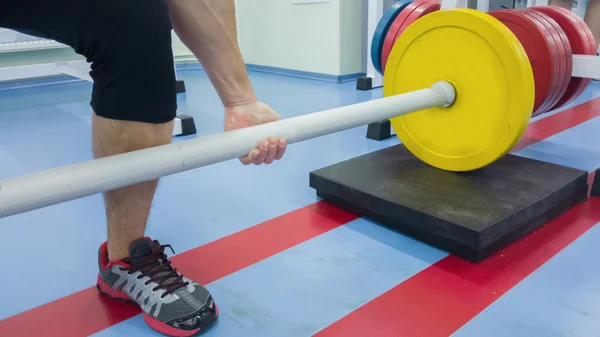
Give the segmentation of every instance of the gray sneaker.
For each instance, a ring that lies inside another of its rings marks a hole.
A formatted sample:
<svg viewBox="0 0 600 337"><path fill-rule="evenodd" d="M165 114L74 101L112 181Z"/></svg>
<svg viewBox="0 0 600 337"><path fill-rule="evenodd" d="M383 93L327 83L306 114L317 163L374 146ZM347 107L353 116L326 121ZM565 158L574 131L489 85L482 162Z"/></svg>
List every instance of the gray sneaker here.
<svg viewBox="0 0 600 337"><path fill-rule="evenodd" d="M172 266L163 250L168 247L172 249L170 245L160 245L159 241L143 238L133 242L130 247L130 257L119 261L108 261L107 242L103 243L99 250L99 272L97 286L99 292L113 299L136 303L142 310L145 322L153 329L168 336L179 337L191 336L206 329L214 323L218 316L218 308L208 290L201 285L183 276Z"/></svg>

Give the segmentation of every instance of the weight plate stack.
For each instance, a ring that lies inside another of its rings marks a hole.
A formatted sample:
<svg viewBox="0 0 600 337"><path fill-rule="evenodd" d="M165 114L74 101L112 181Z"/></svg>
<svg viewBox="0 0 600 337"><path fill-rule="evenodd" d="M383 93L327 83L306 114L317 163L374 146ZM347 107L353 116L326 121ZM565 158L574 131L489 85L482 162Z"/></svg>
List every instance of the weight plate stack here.
<svg viewBox="0 0 600 337"><path fill-rule="evenodd" d="M393 3L391 7L385 11L376 28L373 37L371 47L371 57L374 68L381 74L383 74L383 69L381 63L381 55L386 35L395 18L401 13L403 9L413 1L411 0L401 0Z"/></svg>
<svg viewBox="0 0 600 337"><path fill-rule="evenodd" d="M583 20L573 12L557 6L536 6L529 9L545 14L557 23L565 34L569 42L572 54L581 55L596 55L597 51L595 41L589 28ZM580 96L592 80L588 78L572 77L569 72L569 79L567 87L564 93L553 109L562 107L570 103Z"/></svg>
<svg viewBox="0 0 600 337"><path fill-rule="evenodd" d="M545 111L549 108L560 80L560 51L555 41L552 37L552 32L538 20L532 18L521 11L517 10L497 10L487 13L497 19L513 32L525 50L527 54L533 70L535 86L535 101L532 116L537 116Z"/></svg>

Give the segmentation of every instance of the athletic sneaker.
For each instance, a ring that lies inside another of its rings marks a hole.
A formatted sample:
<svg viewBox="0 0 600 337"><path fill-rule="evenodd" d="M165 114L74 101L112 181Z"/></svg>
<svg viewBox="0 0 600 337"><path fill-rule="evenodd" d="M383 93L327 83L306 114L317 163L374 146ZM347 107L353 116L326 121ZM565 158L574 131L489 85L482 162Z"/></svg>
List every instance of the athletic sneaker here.
<svg viewBox="0 0 600 337"><path fill-rule="evenodd" d="M134 302L141 307L145 322L153 329L168 336L179 337L191 336L207 328L215 322L218 316L218 309L209 291L199 284L183 276L173 267L164 252L165 248L173 248L169 245L162 245L157 241L146 237L133 242L130 247L130 257L122 260L109 262L106 242L102 244L99 250L99 272L97 286L100 293L117 300Z"/></svg>

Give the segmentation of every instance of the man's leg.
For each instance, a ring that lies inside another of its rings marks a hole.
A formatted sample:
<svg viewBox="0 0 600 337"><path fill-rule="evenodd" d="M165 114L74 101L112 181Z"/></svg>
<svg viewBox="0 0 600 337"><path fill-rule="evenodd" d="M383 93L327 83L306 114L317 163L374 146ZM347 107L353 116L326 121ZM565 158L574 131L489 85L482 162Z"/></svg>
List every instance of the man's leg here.
<svg viewBox="0 0 600 337"><path fill-rule="evenodd" d="M108 255L110 260L121 260L129 256L130 244L138 239L143 238L153 198L159 181L155 180L110 191L104 193L108 232ZM96 158L108 156L170 143L172 135L173 122L154 124L108 119L94 114L92 121L93 149Z"/></svg>
<svg viewBox="0 0 600 337"><path fill-rule="evenodd" d="M556 6L560 7L570 10L574 9L573 8L573 1L569 0L551 0L547 2L549 6Z"/></svg>
<svg viewBox="0 0 600 337"><path fill-rule="evenodd" d="M572 0L550 0L548 4L548 5L552 6L556 6L564 8L570 10L572 10L573 4Z"/></svg>
<svg viewBox="0 0 600 337"><path fill-rule="evenodd" d="M584 18L584 20L590 29L593 34L595 41L597 47L600 42L600 0L589 0L587 6ZM548 5L554 6L558 6L572 11L573 5L573 1L569 0L551 0Z"/></svg>
<svg viewBox="0 0 600 337"><path fill-rule="evenodd" d="M177 110L174 68L171 41L171 26L163 0L150 0L143 3L133 0L110 0L92 1L92 5L81 8L101 8L100 15L106 16L105 20L115 14L114 21L121 22L122 30L104 33L105 27L88 27L87 33L80 39L84 41L79 48L92 62L91 76L94 80L91 105L94 111L92 122L92 136L94 157L99 158L166 144L171 141L174 120ZM107 220L107 252L110 261L117 261L131 256L131 243L143 238L158 180L154 180L105 192L104 197Z"/></svg>
<svg viewBox="0 0 600 337"><path fill-rule="evenodd" d="M65 43L92 62L90 74L94 81L91 102L94 113L92 121L93 152L95 157L104 157L159 145L170 142L177 106L174 67L171 40L172 28L165 0L51 0L0 0L0 27L38 32L43 36ZM98 251L98 268L97 289L106 296L135 302L142 310L145 322L154 329L166 335L182 337L192 335L210 326L217 319L218 310L208 290L198 283L183 276L172 265L164 249L171 247L143 236L158 181L154 180L110 191L104 193L108 230L108 240L102 243Z"/></svg>
<svg viewBox="0 0 600 337"><path fill-rule="evenodd" d="M594 37L597 47L600 42L600 0L589 0L585 13L584 20L590 29Z"/></svg>
<svg viewBox="0 0 600 337"><path fill-rule="evenodd" d="M92 66L91 76L95 80L91 103L95 113L92 130L94 155L100 157L166 144L171 141L172 130L177 108L174 69L171 39L172 28L167 7L163 0L88 0L94 3L94 8L105 8L107 3L120 8L125 6L127 15L121 20L115 17L114 22L120 22L121 29L101 43L97 51L98 57ZM172 266L164 250L169 247L143 236L158 182L154 180L122 188L104 193L108 227L108 240L100 246L98 258L99 270L97 286L100 292L112 298L134 301L141 307L145 322L155 330L170 336L190 336L212 325L218 315L218 310L208 290L201 285L183 276ZM106 8L107 15L112 15L111 8ZM101 25L97 32L104 29Z"/></svg>

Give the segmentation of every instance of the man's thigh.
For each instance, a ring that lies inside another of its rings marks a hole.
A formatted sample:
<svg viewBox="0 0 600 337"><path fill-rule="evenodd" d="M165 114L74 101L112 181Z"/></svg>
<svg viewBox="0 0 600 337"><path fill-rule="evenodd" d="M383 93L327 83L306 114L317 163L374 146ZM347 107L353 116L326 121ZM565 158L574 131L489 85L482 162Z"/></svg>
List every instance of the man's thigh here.
<svg viewBox="0 0 600 337"><path fill-rule="evenodd" d="M70 46L79 54L83 55L92 65L91 77L95 80L91 103L96 114L111 119L157 123L167 122L176 117L176 97L174 65L171 43L171 26L167 7L163 0L0 0L0 27L12 29L28 34L55 40Z"/></svg>

